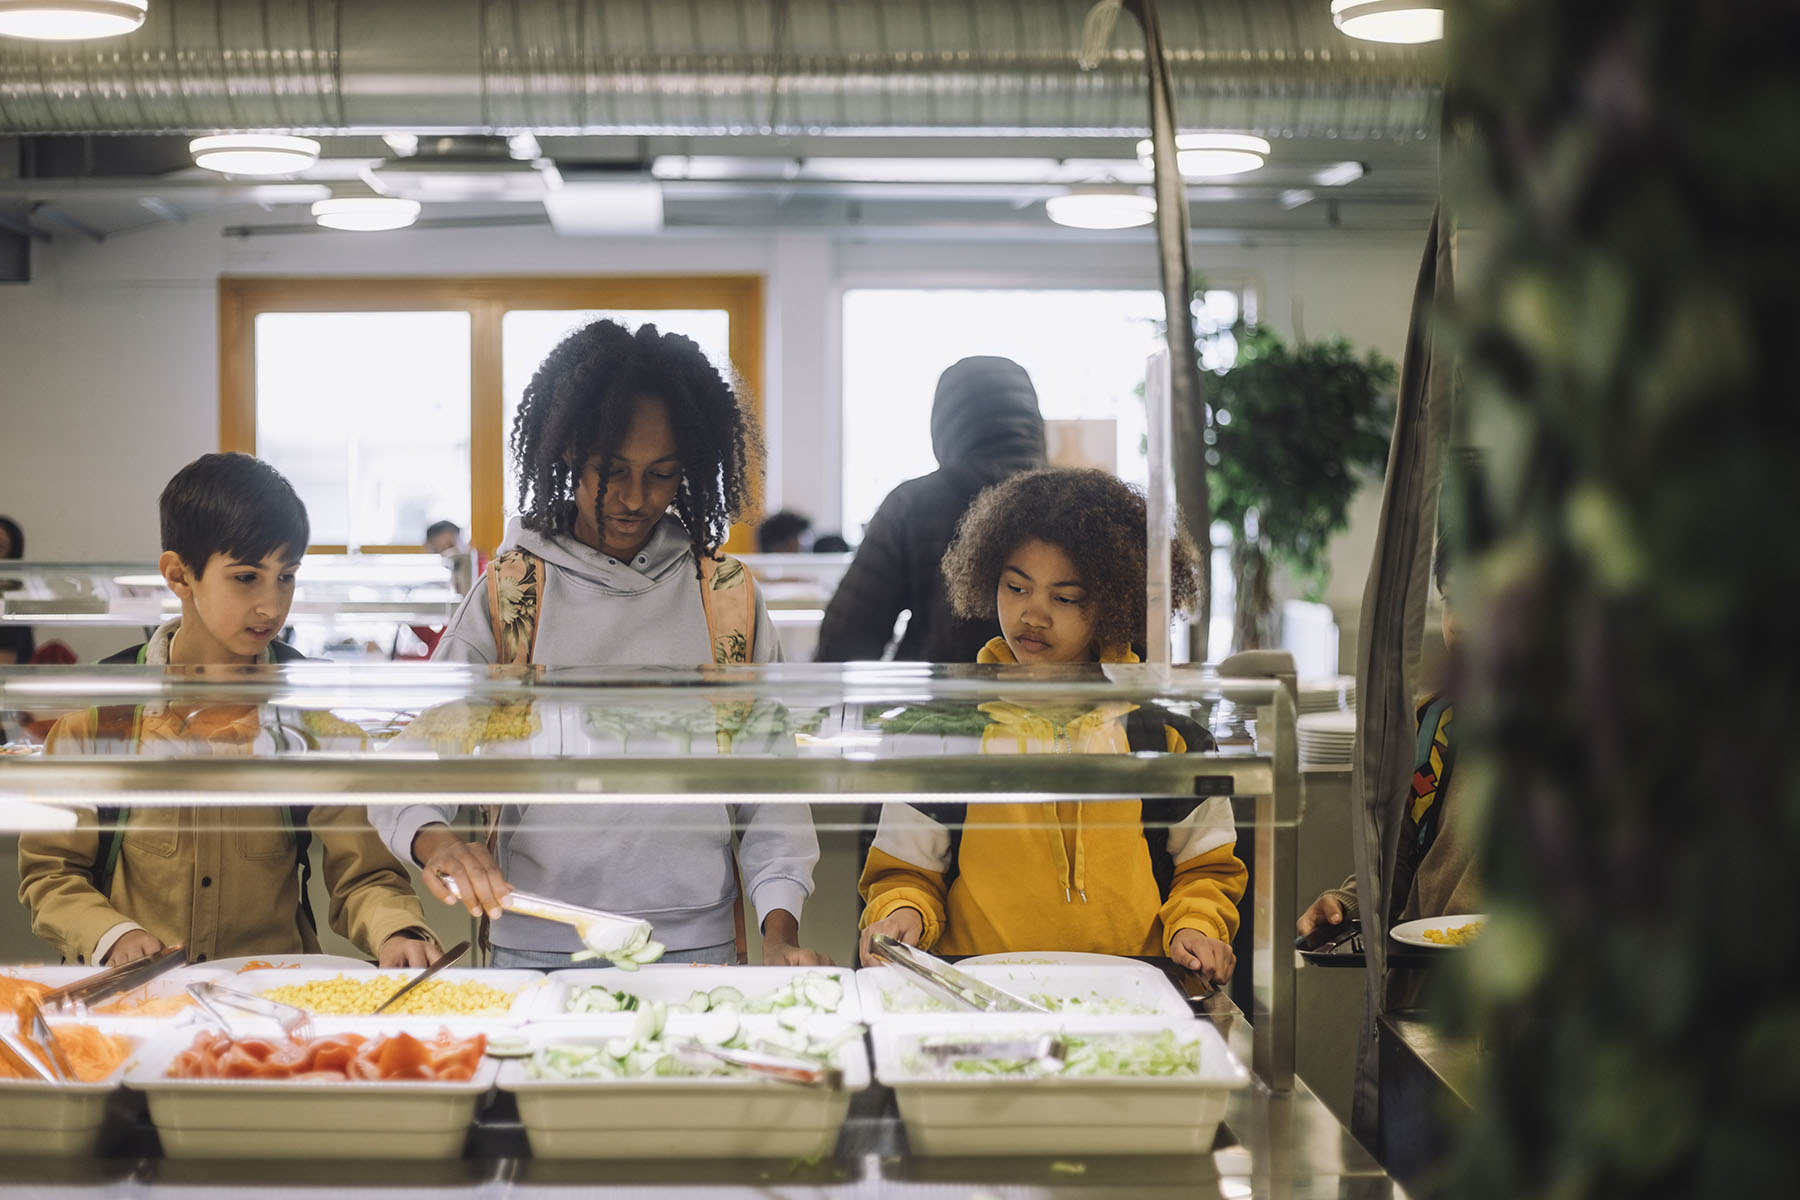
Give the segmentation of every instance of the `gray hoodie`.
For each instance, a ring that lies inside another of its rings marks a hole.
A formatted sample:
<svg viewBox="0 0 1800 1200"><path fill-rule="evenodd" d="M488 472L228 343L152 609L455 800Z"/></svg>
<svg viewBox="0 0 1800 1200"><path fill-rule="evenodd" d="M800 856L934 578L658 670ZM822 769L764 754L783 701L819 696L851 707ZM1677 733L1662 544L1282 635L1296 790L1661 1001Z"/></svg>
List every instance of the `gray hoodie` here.
<svg viewBox="0 0 1800 1200"><path fill-rule="evenodd" d="M574 903L647 918L670 949L696 949L732 941L737 878L732 845L734 825L742 830L739 856L748 897L759 922L778 907L799 918L818 856L817 839L805 804L505 805L497 848L500 869L515 887ZM713 661L690 540L678 519L665 515L637 559L624 563L563 535L541 535L511 524L502 545L538 555L545 562L534 662L554 666L645 664L688 667ZM489 663L496 657L483 580L478 580L453 617L434 654L434 661ZM371 808L370 819L388 847L407 862L416 832L430 822L450 822L454 810L429 804ZM506 913L492 927L492 941L508 948L568 952L582 948L571 928ZM597 752L596 740L577 712L547 722L531 743L529 753L571 756ZM780 640L758 595L752 659L758 662L781 661ZM664 752L716 753L711 738L690 738ZM734 749L779 754L782 743L747 746L741 738Z"/></svg>

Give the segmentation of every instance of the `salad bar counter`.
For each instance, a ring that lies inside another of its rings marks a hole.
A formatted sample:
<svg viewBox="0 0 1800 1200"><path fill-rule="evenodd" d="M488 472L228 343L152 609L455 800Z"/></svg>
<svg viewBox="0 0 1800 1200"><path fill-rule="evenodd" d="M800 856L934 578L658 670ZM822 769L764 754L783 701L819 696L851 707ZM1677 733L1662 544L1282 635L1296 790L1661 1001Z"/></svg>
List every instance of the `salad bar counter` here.
<svg viewBox="0 0 1800 1200"><path fill-rule="evenodd" d="M15 1143L2 1158L0 1188L63 1196L156 1195L194 1187L266 1189L285 1179L375 1195L423 1190L483 1196L573 1190L624 1195L665 1187L701 1195L960 1195L1106 1194L1389 1198L1402 1194L1302 1084L1279 1096L1249 1078L1250 1027L1219 993L1187 1009L1181 993L1158 968L1122 958L1109 966L1020 963L973 967L1047 1004L1047 1016L933 1011L932 998L885 967L865 970L660 966L629 976L612 968L520 981L521 972L459 972L454 987L488 976L516 998L500 1016L424 1015L394 1019L323 1016L292 1038L250 1016L221 1032L196 1009L176 1018L90 1016L84 1025L117 1032L132 1049L112 1074L73 1093L87 1098L82 1146ZM230 983L255 994L306 992L306 966L240 973ZM0 1101L10 1129L53 1085L0 1079ZM819 1063L828 1069L805 1081L739 1066L738 1059ZM147 990L174 996L191 968L179 968ZM346 971L371 992L387 974ZM4 968L5 978L25 981L47 969Z"/></svg>

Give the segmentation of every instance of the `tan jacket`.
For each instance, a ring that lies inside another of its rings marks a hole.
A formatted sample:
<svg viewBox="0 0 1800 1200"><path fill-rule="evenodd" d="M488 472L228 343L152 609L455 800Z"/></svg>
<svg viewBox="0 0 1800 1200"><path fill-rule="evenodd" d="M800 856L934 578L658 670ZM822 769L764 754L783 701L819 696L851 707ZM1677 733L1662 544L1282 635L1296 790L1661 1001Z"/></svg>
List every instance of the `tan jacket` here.
<svg viewBox="0 0 1800 1200"><path fill-rule="evenodd" d="M81 811L74 830L20 836L20 900L31 909L33 930L73 962L92 962L102 938L110 942L135 923L168 945L185 944L190 962L237 956L318 951L317 937L300 915L299 877L285 810L278 807L195 806L132 809L109 891L103 896L93 880L101 840L94 811ZM312 807L307 823L323 849L323 877L330 897L328 925L372 955L387 938L404 930L429 940L424 916L404 869L378 840L361 807ZM247 754L260 730L256 708L215 706L191 712L144 710L138 753ZM54 726L47 740L48 753L96 753L93 717L85 712L67 715Z"/></svg>

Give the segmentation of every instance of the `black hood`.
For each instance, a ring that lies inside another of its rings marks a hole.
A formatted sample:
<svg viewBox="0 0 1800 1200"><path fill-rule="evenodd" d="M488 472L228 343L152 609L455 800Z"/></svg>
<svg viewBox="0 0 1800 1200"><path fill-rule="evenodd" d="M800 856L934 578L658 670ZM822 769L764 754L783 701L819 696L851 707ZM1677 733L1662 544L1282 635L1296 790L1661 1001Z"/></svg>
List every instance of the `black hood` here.
<svg viewBox="0 0 1800 1200"><path fill-rule="evenodd" d="M945 370L937 383L930 424L933 451L941 468L956 465L998 466L1019 469L1043 465L1046 453L1045 433L1035 390L1025 370L1010 359L982 356L962 359Z"/></svg>

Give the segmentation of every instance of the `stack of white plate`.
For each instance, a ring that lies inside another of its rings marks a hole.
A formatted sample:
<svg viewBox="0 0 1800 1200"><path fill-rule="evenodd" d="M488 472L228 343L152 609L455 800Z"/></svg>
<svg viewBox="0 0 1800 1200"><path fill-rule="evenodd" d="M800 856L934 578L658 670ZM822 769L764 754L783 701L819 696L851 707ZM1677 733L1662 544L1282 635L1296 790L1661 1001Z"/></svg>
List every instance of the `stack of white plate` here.
<svg viewBox="0 0 1800 1200"><path fill-rule="evenodd" d="M1299 761L1302 766L1325 766L1348 765L1352 763L1355 744L1356 717L1354 712L1321 712L1301 715L1296 721Z"/></svg>
<svg viewBox="0 0 1800 1200"><path fill-rule="evenodd" d="M1348 675L1298 681L1298 709L1301 714L1338 711L1354 711L1357 700L1355 676Z"/></svg>

